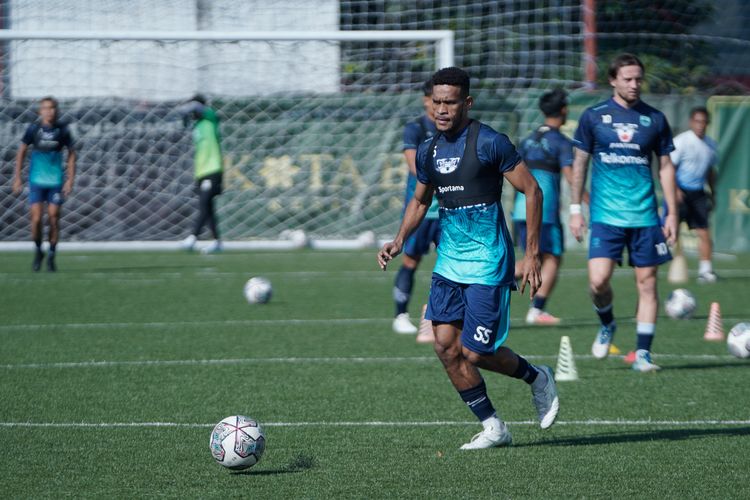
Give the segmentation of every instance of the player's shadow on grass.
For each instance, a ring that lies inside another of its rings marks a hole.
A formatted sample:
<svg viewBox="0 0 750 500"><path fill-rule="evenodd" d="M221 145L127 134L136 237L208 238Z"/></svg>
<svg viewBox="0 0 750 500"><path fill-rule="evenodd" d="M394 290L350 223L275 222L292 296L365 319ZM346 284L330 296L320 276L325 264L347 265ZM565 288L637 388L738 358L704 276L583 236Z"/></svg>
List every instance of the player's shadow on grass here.
<svg viewBox="0 0 750 500"><path fill-rule="evenodd" d="M703 369L726 368L740 368L747 370L750 365L750 363L734 362L728 361L730 362L701 363L687 363L679 365L669 365L665 368L669 370L699 370Z"/></svg>
<svg viewBox="0 0 750 500"><path fill-rule="evenodd" d="M515 447L547 445L548 446L580 446L605 445L619 443L627 443L649 441L676 441L716 436L729 436L733 437L750 436L750 427L731 427L727 428L714 428L710 429L700 428L686 428L663 430L658 430L647 432L609 433L596 435L556 439L545 439L526 444L514 445Z"/></svg>
<svg viewBox="0 0 750 500"><path fill-rule="evenodd" d="M314 457L308 455L300 454L295 457L282 468L258 470L250 469L236 472L235 475L252 475L256 476L285 474L303 472L316 466L316 462Z"/></svg>

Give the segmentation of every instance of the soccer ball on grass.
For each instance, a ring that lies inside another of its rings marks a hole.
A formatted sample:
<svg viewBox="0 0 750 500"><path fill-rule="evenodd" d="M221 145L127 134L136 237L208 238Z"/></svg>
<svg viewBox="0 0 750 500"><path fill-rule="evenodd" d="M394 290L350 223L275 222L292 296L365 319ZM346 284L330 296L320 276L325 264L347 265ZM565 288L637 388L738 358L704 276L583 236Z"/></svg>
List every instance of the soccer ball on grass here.
<svg viewBox="0 0 750 500"><path fill-rule="evenodd" d="M676 289L670 293L664 305L667 315L674 319L687 319L691 317L695 311L697 306L696 300L692 293L685 289Z"/></svg>
<svg viewBox="0 0 750 500"><path fill-rule="evenodd" d="M727 338L727 344L729 352L736 357L741 358L750 358L750 323L744 322L736 325L729 331Z"/></svg>
<svg viewBox="0 0 750 500"><path fill-rule="evenodd" d="M268 302L272 295L272 287L270 281L261 277L253 277L247 281L244 287L244 295L247 301L251 304L263 304Z"/></svg>
<svg viewBox="0 0 750 500"><path fill-rule="evenodd" d="M265 449L266 440L261 425L255 420L245 416L238 415L225 418L215 425L210 436L210 452L218 464L233 470L242 470L251 467L259 462Z"/></svg>

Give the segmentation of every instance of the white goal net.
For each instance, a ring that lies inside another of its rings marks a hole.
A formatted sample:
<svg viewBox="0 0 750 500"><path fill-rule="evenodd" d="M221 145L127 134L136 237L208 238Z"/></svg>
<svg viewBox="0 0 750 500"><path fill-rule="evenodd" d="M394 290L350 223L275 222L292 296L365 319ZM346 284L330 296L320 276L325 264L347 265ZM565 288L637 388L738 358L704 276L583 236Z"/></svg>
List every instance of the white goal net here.
<svg viewBox="0 0 750 500"><path fill-rule="evenodd" d="M1 3L0 76L0 241L28 241L27 197L11 195L14 157L25 128L35 119L38 99L49 94L59 99L62 119L71 125L79 154L75 191L64 206L62 236L65 241L177 240L189 233L198 203L193 192L191 135L174 108L197 91L207 95L220 118L225 160L224 191L218 203L221 232L226 240L275 239L286 230L302 229L313 238L354 238L367 230L384 237L395 232L402 207L406 169L401 151L403 125L421 113L420 85L449 60L469 71L477 104L474 115L516 140L541 119L535 104L541 92L558 85L580 96L585 85L584 22L581 9L588 1L421 1L289 0L280 2L212 0L12 0ZM604 55L608 44L635 51L656 46L652 35L664 26L653 19L652 32L626 37L637 28L612 28L598 35ZM733 36L724 55L746 69L747 38ZM672 43L717 44L704 33L675 34ZM602 24L617 18L610 2L598 1ZM671 87L660 78L659 92L677 93L696 82L682 81ZM397 31L411 33L411 37L384 39L385 34ZM742 78L731 81L743 93ZM658 56L668 60L678 57L666 53ZM261 32L266 39L252 39ZM321 32L345 34L322 36Z"/></svg>

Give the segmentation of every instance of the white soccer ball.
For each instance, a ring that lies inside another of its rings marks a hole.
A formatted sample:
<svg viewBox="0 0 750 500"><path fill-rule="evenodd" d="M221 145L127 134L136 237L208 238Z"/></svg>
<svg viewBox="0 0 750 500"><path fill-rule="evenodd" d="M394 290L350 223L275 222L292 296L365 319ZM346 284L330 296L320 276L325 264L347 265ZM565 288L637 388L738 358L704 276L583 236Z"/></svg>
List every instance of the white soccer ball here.
<svg viewBox="0 0 750 500"><path fill-rule="evenodd" d="M750 323L745 322L735 325L729 332L727 338L727 344L729 352L736 357L741 358L750 358Z"/></svg>
<svg viewBox="0 0 750 500"><path fill-rule="evenodd" d="M230 469L237 470L248 469L259 462L265 449L266 441L261 425L254 419L239 415L225 418L218 423L213 429L210 436L210 450L213 457L219 464Z"/></svg>
<svg viewBox="0 0 750 500"><path fill-rule="evenodd" d="M244 287L244 294L247 301L251 304L263 304L268 302L272 295L272 286L269 280L261 277L253 277L247 281Z"/></svg>
<svg viewBox="0 0 750 500"><path fill-rule="evenodd" d="M670 293L664 305L667 315L674 319L687 319L691 317L695 311L697 306L696 300L692 293L685 289L676 289Z"/></svg>

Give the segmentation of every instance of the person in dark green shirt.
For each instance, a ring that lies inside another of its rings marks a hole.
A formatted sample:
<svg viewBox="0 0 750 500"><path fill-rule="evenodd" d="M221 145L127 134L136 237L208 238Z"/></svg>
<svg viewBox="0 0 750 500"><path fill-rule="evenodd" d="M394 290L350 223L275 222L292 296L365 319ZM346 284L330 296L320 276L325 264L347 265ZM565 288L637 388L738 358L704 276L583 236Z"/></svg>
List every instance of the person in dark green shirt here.
<svg viewBox="0 0 750 500"><path fill-rule="evenodd" d="M215 111L206 104L206 98L198 93L189 101L180 106L178 110L183 116L195 120L192 131L195 149L194 162L194 176L196 188L199 195L199 212L193 231L181 244L187 250L193 250L204 225L207 225L214 239L208 246L203 249L203 253L214 253L222 250L223 246L219 235L217 215L215 209L215 199L222 191L222 181L223 167L218 118Z"/></svg>

